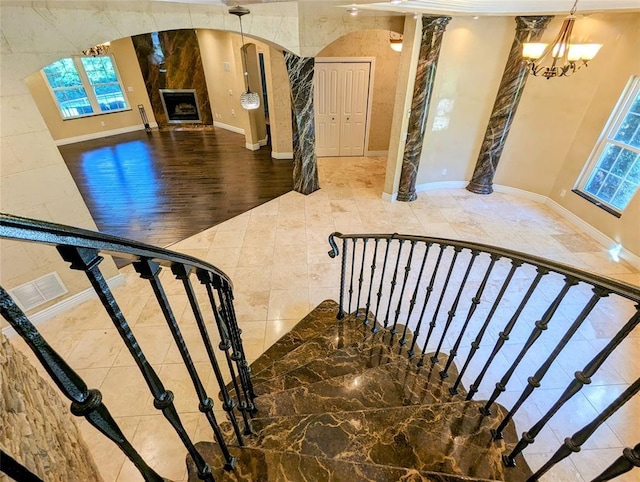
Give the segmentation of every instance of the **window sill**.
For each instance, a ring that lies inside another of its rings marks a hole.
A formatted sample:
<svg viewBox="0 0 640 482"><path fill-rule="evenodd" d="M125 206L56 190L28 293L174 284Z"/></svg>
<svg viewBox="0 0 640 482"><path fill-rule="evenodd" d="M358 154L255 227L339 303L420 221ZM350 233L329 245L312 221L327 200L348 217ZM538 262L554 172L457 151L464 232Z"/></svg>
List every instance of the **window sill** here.
<svg viewBox="0 0 640 482"><path fill-rule="evenodd" d="M621 218L622 213L618 212L607 205L586 193L581 191L577 189L573 189L572 192L607 212L617 218Z"/></svg>
<svg viewBox="0 0 640 482"><path fill-rule="evenodd" d="M69 121L88 118L119 113L132 111L134 109L130 108L121 109L117 110L113 110L106 112L92 113L78 116L70 117L62 117L62 121Z"/></svg>

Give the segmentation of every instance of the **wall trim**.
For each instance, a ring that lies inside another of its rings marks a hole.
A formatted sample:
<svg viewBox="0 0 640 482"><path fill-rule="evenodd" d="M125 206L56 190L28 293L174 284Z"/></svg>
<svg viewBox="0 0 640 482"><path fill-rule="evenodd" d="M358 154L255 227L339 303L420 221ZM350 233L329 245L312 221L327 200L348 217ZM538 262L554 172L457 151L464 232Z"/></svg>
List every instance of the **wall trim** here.
<svg viewBox="0 0 640 482"><path fill-rule="evenodd" d="M245 143L246 150L247 149L252 151L256 151L260 149L260 144L258 143L255 144Z"/></svg>
<svg viewBox="0 0 640 482"><path fill-rule="evenodd" d="M293 158L293 152L280 152L272 151L271 153L271 157L275 159L286 160L292 160Z"/></svg>
<svg viewBox="0 0 640 482"><path fill-rule="evenodd" d="M397 198L397 192L395 192L391 194L384 192L382 194L382 200L393 203L396 202Z"/></svg>
<svg viewBox="0 0 640 482"><path fill-rule="evenodd" d="M366 150L365 152L365 156L368 157L387 157L389 151L387 150Z"/></svg>
<svg viewBox="0 0 640 482"><path fill-rule="evenodd" d="M116 129L101 131L83 135L54 140L55 145L58 146L66 145L84 141L97 139L110 136L133 132L145 129L144 125L135 125ZM157 128L158 126L157 121L149 124L151 128Z"/></svg>
<svg viewBox="0 0 640 482"><path fill-rule="evenodd" d="M240 134L245 135L245 130L239 127L238 127L220 122L216 121L215 120L213 124L215 128L216 127Z"/></svg>
<svg viewBox="0 0 640 482"><path fill-rule="evenodd" d="M97 295L93 288L88 288L76 294L62 300L28 317L32 324L37 326L84 302L97 297ZM125 284L125 278L121 273L107 280L108 286L112 289ZM9 338L14 337L17 333L12 326L7 326L2 329L2 333Z"/></svg>
<svg viewBox="0 0 640 482"><path fill-rule="evenodd" d="M420 184L416 186L416 192L420 192L432 190L445 189L457 189L467 187L465 186L469 183L465 181L441 181L437 182L427 183Z"/></svg>

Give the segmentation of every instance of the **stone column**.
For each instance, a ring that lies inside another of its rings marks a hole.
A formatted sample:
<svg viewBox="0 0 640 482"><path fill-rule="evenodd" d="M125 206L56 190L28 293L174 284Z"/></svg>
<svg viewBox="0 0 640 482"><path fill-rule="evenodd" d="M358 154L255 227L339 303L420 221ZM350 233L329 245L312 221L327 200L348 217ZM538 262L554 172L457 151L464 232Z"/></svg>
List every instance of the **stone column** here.
<svg viewBox="0 0 640 482"><path fill-rule="evenodd" d="M492 184L495 173L528 76L528 70L522 55L522 46L524 42L536 41L541 37L553 16L517 16L516 21L516 32L486 131L472 179L466 189L477 194L489 194L493 191Z"/></svg>
<svg viewBox="0 0 640 482"><path fill-rule="evenodd" d="M313 80L315 59L311 57L301 57L285 51L284 56L291 89L293 149L293 172L294 190L303 194L309 194L319 189L315 140L315 128L313 102L314 90Z"/></svg>
<svg viewBox="0 0 640 482"><path fill-rule="evenodd" d="M422 33L419 57L416 74L406 140L399 183L398 201L413 201L417 197L415 189L418 168L421 154L429 107L442 40L445 29L451 17L444 16L440 17L422 17Z"/></svg>

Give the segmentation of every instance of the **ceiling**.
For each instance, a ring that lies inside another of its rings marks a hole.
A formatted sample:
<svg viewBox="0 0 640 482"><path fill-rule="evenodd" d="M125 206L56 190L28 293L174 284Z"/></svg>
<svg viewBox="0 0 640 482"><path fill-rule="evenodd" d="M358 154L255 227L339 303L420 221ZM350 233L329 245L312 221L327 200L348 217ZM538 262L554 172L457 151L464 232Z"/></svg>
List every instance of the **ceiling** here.
<svg viewBox="0 0 640 482"><path fill-rule="evenodd" d="M399 4L388 1L362 0L330 0L321 2L317 0L298 0L291 3L315 3L345 8L356 7L361 10L392 12L407 14L418 13L426 13L468 15L504 15L561 14L568 13L573 5L574 0L400 0ZM580 0L578 4L578 13L589 13L607 11L635 11L640 12L640 0ZM230 6L240 4L273 3L288 0L154 0L185 3L219 5Z"/></svg>

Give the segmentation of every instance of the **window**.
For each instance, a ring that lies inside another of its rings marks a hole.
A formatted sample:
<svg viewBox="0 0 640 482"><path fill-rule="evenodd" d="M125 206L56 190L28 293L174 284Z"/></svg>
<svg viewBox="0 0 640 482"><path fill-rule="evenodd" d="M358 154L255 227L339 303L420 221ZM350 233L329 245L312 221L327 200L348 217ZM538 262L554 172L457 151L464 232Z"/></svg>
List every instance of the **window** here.
<svg viewBox="0 0 640 482"><path fill-rule="evenodd" d="M59 108L63 118L68 119L91 115L107 113L129 109L116 68L115 63L111 55L102 55L94 57L82 57L64 58L53 63L44 68L43 72Z"/></svg>
<svg viewBox="0 0 640 482"><path fill-rule="evenodd" d="M612 114L598 143L595 148L576 188L576 192L611 213L619 217L636 193L640 184L640 77L632 77Z"/></svg>

